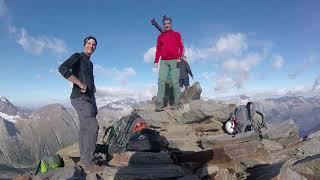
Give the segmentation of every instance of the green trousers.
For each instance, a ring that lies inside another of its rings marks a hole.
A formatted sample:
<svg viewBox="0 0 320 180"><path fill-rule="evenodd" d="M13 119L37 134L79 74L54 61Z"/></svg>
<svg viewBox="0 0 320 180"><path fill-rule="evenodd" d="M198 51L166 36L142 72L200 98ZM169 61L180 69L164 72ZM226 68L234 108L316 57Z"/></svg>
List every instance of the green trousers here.
<svg viewBox="0 0 320 180"><path fill-rule="evenodd" d="M161 60L160 64L159 77L158 87L157 102L157 106L162 106L163 108L163 101L165 94L165 84L169 77L170 81L171 80L173 88L174 101L174 105L179 105L180 94L179 81L180 74L180 70L177 66L177 60Z"/></svg>

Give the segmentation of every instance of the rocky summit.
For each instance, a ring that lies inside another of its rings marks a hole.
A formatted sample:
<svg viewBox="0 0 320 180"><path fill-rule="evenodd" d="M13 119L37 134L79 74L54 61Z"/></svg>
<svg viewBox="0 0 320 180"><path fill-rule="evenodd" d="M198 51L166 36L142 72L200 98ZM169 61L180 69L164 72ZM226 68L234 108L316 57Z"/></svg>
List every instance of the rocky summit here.
<svg viewBox="0 0 320 180"><path fill-rule="evenodd" d="M303 138L299 137L299 129L294 120L276 121L267 122L267 129L263 132L269 136L261 140L256 133L251 131L232 136L225 132L223 126L235 109L237 105L209 100L202 100L200 95L202 91L200 85L196 83L183 94L182 107L178 110L171 110L169 105L161 112L154 112L154 101L149 101L141 103L130 102L133 106L127 106L128 102L118 102L100 108L101 112L98 116L100 127L108 126L117 119L128 114L132 111L136 111L151 127L160 132L161 135L167 139L171 147L180 151L155 153L149 152L127 152L119 154L114 154L112 158L107 161L104 171L97 173L85 173L81 167L76 165L80 154L76 139L78 123L73 110L67 109L58 104L46 106L37 111L32 113L30 122L22 125L18 123L15 124L0 118L0 126L2 130L1 160L8 164L30 163L46 155L53 154L56 150L63 157L64 167L52 170L43 175L31 175L28 168L16 168L4 165L0 167L0 178L8 178L20 174L15 179L117 179L121 180L130 179L177 179L181 180L216 179L220 180L229 179L273 179L277 180L296 179L320 179L320 130Z"/></svg>
<svg viewBox="0 0 320 180"><path fill-rule="evenodd" d="M57 153L63 157L65 163L64 167L51 171L44 175L30 176L20 176L15 178L22 178L41 179L45 178L52 179L117 179L121 180L130 179L175 179L182 180L215 179L219 180L254 179L272 179L276 180L297 179L320 179L320 131L312 134L304 138L299 138L299 130L294 121L290 120L278 122L268 123L267 128L264 133L268 134L268 138L264 139L260 139L255 132L251 131L238 134L234 136L226 134L223 129L223 125L227 120L236 107L234 104L226 104L213 101L204 101L199 98L193 98L196 92L189 92L193 97L191 98L185 97L185 101L181 109L177 110L171 110L168 106L163 112L154 112L154 102L148 102L134 109L142 117L154 128L159 131L162 136L166 137L172 147L179 149L179 154L173 157L172 153L164 152L159 153L143 152L127 152L113 155L112 159L108 163L103 172L87 174L76 164L79 158L79 153L78 144L74 144L61 150ZM195 91L202 88L194 88ZM106 122L103 124L110 124L110 122Z"/></svg>

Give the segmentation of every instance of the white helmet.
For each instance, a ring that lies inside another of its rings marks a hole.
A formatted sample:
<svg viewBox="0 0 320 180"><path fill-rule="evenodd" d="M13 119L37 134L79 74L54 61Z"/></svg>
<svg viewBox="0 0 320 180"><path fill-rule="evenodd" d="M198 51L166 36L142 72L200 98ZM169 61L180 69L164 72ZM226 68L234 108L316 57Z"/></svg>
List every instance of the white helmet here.
<svg viewBox="0 0 320 180"><path fill-rule="evenodd" d="M235 125L233 121L229 121L225 124L225 128L226 130L229 134L233 134L235 130L234 131Z"/></svg>

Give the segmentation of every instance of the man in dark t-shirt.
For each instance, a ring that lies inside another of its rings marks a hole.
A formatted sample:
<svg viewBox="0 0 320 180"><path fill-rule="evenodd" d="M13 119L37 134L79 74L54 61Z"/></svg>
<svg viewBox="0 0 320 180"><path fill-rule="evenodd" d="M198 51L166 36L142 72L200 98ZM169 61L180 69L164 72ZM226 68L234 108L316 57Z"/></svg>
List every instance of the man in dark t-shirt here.
<svg viewBox="0 0 320 180"><path fill-rule="evenodd" d="M78 163L78 165L84 166L85 171L90 172L98 172L103 171L103 167L99 166L92 161L95 151L98 134L99 126L96 118L97 112L97 107L94 94L96 90L95 88L93 72L93 65L90 59L96 48L97 42L96 37L90 36L84 39L84 43L83 52L79 53L74 53L73 55L60 65L59 70L62 76L68 80L73 83L72 93L70 97L71 99L71 103L77 112L79 120L79 138L80 160Z"/></svg>

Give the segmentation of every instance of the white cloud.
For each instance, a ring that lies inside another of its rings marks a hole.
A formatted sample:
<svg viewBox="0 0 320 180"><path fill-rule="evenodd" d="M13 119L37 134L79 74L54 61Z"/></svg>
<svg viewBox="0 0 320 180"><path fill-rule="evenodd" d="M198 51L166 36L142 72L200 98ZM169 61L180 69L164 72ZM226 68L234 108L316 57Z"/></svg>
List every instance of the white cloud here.
<svg viewBox="0 0 320 180"><path fill-rule="evenodd" d="M45 36L46 35L36 37L29 34L27 30L24 27L20 28L10 23L9 13L9 9L7 7L5 3L5 0L0 0L0 17L5 17L6 21L5 23L8 28L9 33L18 44L25 50L30 53L35 54L40 54L45 50L47 50L60 54L67 52L66 47L64 41L58 38Z"/></svg>
<svg viewBox="0 0 320 180"><path fill-rule="evenodd" d="M214 53L229 54L238 55L247 50L248 46L246 42L246 35L241 33L237 33L235 34L227 34L226 36L222 37L219 38L216 43L211 49L211 51L216 52Z"/></svg>
<svg viewBox="0 0 320 180"><path fill-rule="evenodd" d="M186 56L188 61L191 62L205 58L207 55L201 51L202 50L197 48L191 47L186 47L185 50L185 56ZM148 63L154 62L156 50L156 47L150 47L144 54L144 60L147 64Z"/></svg>
<svg viewBox="0 0 320 180"><path fill-rule="evenodd" d="M95 64L94 67L95 73L100 74L104 76L109 79L113 79L114 80L122 83L125 84L128 82L128 78L136 75L136 74L135 70L131 67L126 67L120 70L114 67L115 68L106 68L98 64Z"/></svg>
<svg viewBox="0 0 320 180"><path fill-rule="evenodd" d="M241 55L248 48L246 35L241 33L230 33L225 36L221 37L210 47L210 46L206 48L198 48L191 46L190 47L186 46L185 47L185 54L187 57L188 61L193 62L200 60L209 58L213 59L217 58L228 57L235 55ZM156 51L156 47L150 47L144 54L144 61L148 63L153 62L155 55Z"/></svg>
<svg viewBox="0 0 320 180"><path fill-rule="evenodd" d="M17 26L9 25L9 32L14 38L19 45L25 50L30 53L35 54L40 54L45 50L49 50L55 53L61 54L66 52L66 46L63 40L54 37L50 38L46 36L39 37L35 37L31 36L25 28L19 28L15 27Z"/></svg>
<svg viewBox="0 0 320 180"><path fill-rule="evenodd" d="M152 97L156 95L157 90L157 86L154 84L150 85L146 85L134 87L113 86L98 86L97 89L96 96L97 100L102 101L112 101L125 99L132 98L138 100L151 100Z"/></svg>
<svg viewBox="0 0 320 180"><path fill-rule="evenodd" d="M152 47L148 49L146 53L144 53L144 61L148 63L153 62L154 62L156 50L156 47Z"/></svg>
<svg viewBox="0 0 320 180"><path fill-rule="evenodd" d="M216 73L214 72L205 72L201 73L201 76L199 76L205 80L211 80L215 77Z"/></svg>
<svg viewBox="0 0 320 180"><path fill-rule="evenodd" d="M220 77L217 77L215 80L216 85L214 89L219 92L224 92L228 90L233 88L236 84L233 79L225 75L224 75Z"/></svg>
<svg viewBox="0 0 320 180"><path fill-rule="evenodd" d="M4 0L0 0L0 17L3 17L7 15L8 9Z"/></svg>
<svg viewBox="0 0 320 180"><path fill-rule="evenodd" d="M203 59L207 57L207 53L206 55L204 52L203 53L201 49L192 47L188 47L186 48L185 49L185 55L187 59L187 61L191 63L195 61Z"/></svg>
<svg viewBox="0 0 320 180"><path fill-rule="evenodd" d="M275 69L279 69L282 68L285 62L284 58L280 55L274 54L272 57L272 65Z"/></svg>
<svg viewBox="0 0 320 180"><path fill-rule="evenodd" d="M238 89L243 87L245 83L250 79L250 75L253 68L257 66L260 62L271 55L272 59L272 64L275 68L279 68L283 67L285 60L280 54L276 54L272 55L272 51L270 43L263 45L266 43L251 43L251 39L249 42L246 33L230 33L219 37L215 40L213 44L207 45L207 47L200 48L192 46L185 46L185 54L189 62L195 62L201 60L205 60L210 67L214 62L219 66L213 69L217 69L220 75L216 75L212 73L206 72L199 76L205 80L217 80L215 88L216 91L233 89L236 88ZM153 60L156 48L152 47L144 54L144 58L145 62L150 62Z"/></svg>
<svg viewBox="0 0 320 180"><path fill-rule="evenodd" d="M261 55L257 53L250 53L252 54L248 54L242 59L230 59L223 62L223 68L226 74L232 78L234 82L236 87L239 88L243 87L245 81L249 79L249 74L252 68L258 64L262 59Z"/></svg>

